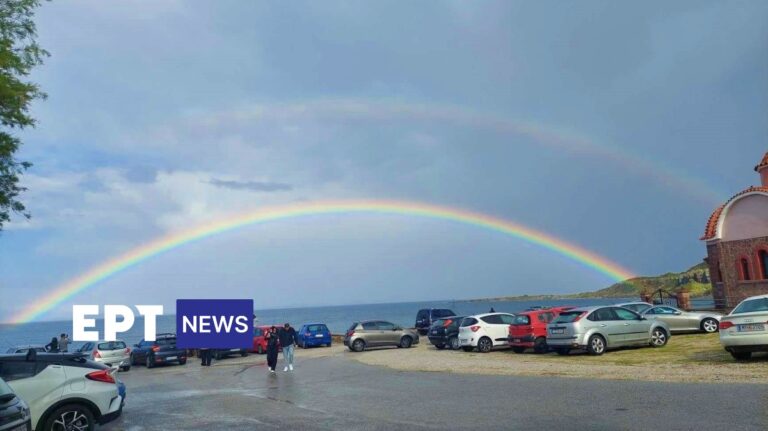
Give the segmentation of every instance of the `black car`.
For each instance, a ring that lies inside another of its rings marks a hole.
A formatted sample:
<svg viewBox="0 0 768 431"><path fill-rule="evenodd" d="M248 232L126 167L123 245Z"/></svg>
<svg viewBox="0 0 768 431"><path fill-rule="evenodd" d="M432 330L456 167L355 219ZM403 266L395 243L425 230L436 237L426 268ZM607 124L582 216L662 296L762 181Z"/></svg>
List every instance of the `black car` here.
<svg viewBox="0 0 768 431"><path fill-rule="evenodd" d="M185 349L178 349L176 346L176 335L172 333L162 333L157 335L155 341L147 341L143 340L136 344L130 356L130 361L131 365L145 364L147 368L152 368L157 365L172 363L177 363L183 366L187 361L187 353Z"/></svg>
<svg viewBox="0 0 768 431"><path fill-rule="evenodd" d="M415 327L420 335L426 335L430 327L434 322L435 320L456 315L451 309L439 309L433 308L431 309L422 309L418 311L416 318Z"/></svg>
<svg viewBox="0 0 768 431"><path fill-rule="evenodd" d="M212 349L212 354L214 359L219 360L226 357L233 355L239 355L243 357L248 355L247 349L243 348L234 348L230 349Z"/></svg>
<svg viewBox="0 0 768 431"><path fill-rule="evenodd" d="M17 396L9 385L0 377L0 431L23 430L31 430L31 418L29 409L27 405L21 398Z"/></svg>
<svg viewBox="0 0 768 431"><path fill-rule="evenodd" d="M436 320L434 324L429 328L428 335L429 341L438 349L443 349L447 347L453 350L459 350L461 346L460 347L458 336L460 325L465 316L452 316Z"/></svg>

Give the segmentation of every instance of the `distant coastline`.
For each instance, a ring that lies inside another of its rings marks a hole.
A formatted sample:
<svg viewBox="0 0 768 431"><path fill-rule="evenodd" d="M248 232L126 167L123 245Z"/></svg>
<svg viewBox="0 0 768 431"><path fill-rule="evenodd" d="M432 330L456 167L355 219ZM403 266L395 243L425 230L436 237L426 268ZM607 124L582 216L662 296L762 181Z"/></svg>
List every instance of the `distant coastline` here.
<svg viewBox="0 0 768 431"><path fill-rule="evenodd" d="M640 298L640 294L645 291L654 292L660 289L670 292L677 292L684 288L689 291L691 297L703 297L711 295L711 285L709 281L708 269L705 263L701 263L684 271L676 273L671 272L656 276L648 276L638 277L614 284L606 288L595 291L570 294L524 295L479 298L464 300L457 300L456 302L472 303L483 302L514 301L532 301L555 300L584 299L597 298L603 299L610 298Z"/></svg>

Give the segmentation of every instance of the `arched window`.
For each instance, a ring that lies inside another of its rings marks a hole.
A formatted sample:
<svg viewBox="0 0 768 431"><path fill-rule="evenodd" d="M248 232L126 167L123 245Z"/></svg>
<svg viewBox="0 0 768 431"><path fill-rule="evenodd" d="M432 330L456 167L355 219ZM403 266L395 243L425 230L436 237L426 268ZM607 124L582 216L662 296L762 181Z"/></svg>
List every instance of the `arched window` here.
<svg viewBox="0 0 768 431"><path fill-rule="evenodd" d="M747 281L751 280L750 268L749 261L746 257L740 257L737 263L740 279L740 280Z"/></svg>
<svg viewBox="0 0 768 431"><path fill-rule="evenodd" d="M768 279L768 248L760 248L757 253L758 265L759 272L757 275L764 279Z"/></svg>

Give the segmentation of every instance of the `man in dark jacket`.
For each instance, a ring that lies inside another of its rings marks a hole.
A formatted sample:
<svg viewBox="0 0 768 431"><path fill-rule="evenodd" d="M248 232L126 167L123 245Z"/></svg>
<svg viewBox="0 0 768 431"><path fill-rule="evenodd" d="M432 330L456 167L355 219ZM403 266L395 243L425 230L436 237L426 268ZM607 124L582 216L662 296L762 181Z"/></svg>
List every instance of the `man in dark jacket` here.
<svg viewBox="0 0 768 431"><path fill-rule="evenodd" d="M289 323L285 323L284 327L278 331L278 336L282 349L284 360L286 364L284 371L293 371L294 348L297 341L297 337L295 329L291 327Z"/></svg>

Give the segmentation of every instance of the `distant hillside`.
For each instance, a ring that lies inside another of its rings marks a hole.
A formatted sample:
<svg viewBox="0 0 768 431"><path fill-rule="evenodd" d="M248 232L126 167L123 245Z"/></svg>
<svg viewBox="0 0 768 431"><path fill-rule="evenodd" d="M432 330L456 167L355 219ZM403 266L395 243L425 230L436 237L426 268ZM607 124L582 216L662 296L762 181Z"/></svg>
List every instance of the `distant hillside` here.
<svg viewBox="0 0 768 431"><path fill-rule="evenodd" d="M630 298L635 297L639 299L640 293L645 290L654 291L662 289L672 292L676 292L683 288L687 288L691 293L691 297L711 295L711 287L707 265L703 262L682 272L676 273L668 273L657 276L638 277L621 282L600 290L575 294L555 295L529 295L476 299L469 302L482 301L529 300L566 299L581 298Z"/></svg>

